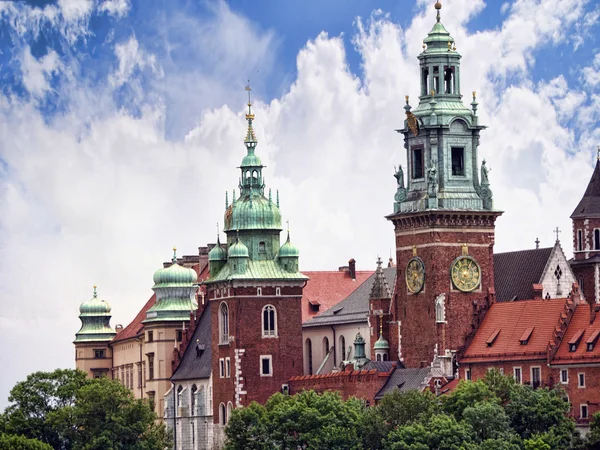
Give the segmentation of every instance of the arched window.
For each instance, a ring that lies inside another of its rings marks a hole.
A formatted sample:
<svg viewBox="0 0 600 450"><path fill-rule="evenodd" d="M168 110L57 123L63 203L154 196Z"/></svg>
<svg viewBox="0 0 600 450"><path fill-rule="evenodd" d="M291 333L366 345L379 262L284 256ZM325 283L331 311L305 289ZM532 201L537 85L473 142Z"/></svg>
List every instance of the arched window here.
<svg viewBox="0 0 600 450"><path fill-rule="evenodd" d="M595 229L594 232L594 249L596 250L600 250L600 229Z"/></svg>
<svg viewBox="0 0 600 450"><path fill-rule="evenodd" d="M323 340L323 357L324 357L328 354L330 349L328 337L324 337Z"/></svg>
<svg viewBox="0 0 600 450"><path fill-rule="evenodd" d="M376 361L381 361L381 354L378 353L376 356Z"/></svg>
<svg viewBox="0 0 600 450"><path fill-rule="evenodd" d="M176 406L178 407L181 406L182 402L181 393L182 395L183 388L180 384L177 389L177 402ZM175 417L179 416L179 408L177 408L175 412Z"/></svg>
<svg viewBox="0 0 600 450"><path fill-rule="evenodd" d="M263 309L262 316L262 333L263 337L276 337L277 333L276 320L276 311L274 306L270 305L266 305Z"/></svg>
<svg viewBox="0 0 600 450"><path fill-rule="evenodd" d="M341 360L344 361L346 360L346 349L345 338L342 334L339 339L339 347L341 352L340 357L341 355Z"/></svg>
<svg viewBox="0 0 600 450"><path fill-rule="evenodd" d="M307 370L308 368L308 375L312 375L313 373L312 352L312 343L310 338L307 338L305 344L306 348L306 352L308 365Z"/></svg>
<svg viewBox="0 0 600 450"><path fill-rule="evenodd" d="M258 252L261 253L261 254L266 252L266 247L265 242L261 242L263 241L259 242Z"/></svg>
<svg viewBox="0 0 600 450"><path fill-rule="evenodd" d="M192 416L196 416L196 403L197 386L194 384L191 389L191 408L190 415Z"/></svg>
<svg viewBox="0 0 600 450"><path fill-rule="evenodd" d="M224 302L220 304L219 321L220 343L229 343L229 322L228 309L227 304Z"/></svg>
<svg viewBox="0 0 600 450"><path fill-rule="evenodd" d="M219 408L219 422L221 425L225 425L227 422L227 418L226 407L224 403L220 403Z"/></svg>
<svg viewBox="0 0 600 450"><path fill-rule="evenodd" d="M230 420L233 407L232 402L228 402L227 407L227 413L226 422L228 422Z"/></svg>
<svg viewBox="0 0 600 450"><path fill-rule="evenodd" d="M580 292L582 292L583 294L584 288L584 280L583 276L580 276L579 279L579 284Z"/></svg>

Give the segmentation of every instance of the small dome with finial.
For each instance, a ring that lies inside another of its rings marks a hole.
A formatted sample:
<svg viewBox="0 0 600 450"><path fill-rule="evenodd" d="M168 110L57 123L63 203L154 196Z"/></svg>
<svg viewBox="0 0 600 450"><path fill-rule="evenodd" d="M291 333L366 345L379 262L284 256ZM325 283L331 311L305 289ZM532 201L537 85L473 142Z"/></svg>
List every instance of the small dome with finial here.
<svg viewBox="0 0 600 450"><path fill-rule="evenodd" d="M86 316L103 315L111 313L111 308L109 304L104 300L97 298L97 286L93 285L93 297L89 300L86 301L81 304L80 309L81 316Z"/></svg>
<svg viewBox="0 0 600 450"><path fill-rule="evenodd" d="M296 246L291 243L290 238L289 232L288 230L287 238L286 242L281 246L279 252L278 256L281 258L282 257L299 257L299 250Z"/></svg>
<svg viewBox="0 0 600 450"><path fill-rule="evenodd" d="M249 252L247 246L240 241L238 236L236 236L236 240L234 244L229 248L228 253L228 258L249 258Z"/></svg>
<svg viewBox="0 0 600 450"><path fill-rule="evenodd" d="M390 347L388 341L384 339L382 335L381 334L379 338L374 345L374 350L388 350Z"/></svg>
<svg viewBox="0 0 600 450"><path fill-rule="evenodd" d="M173 248L174 255L173 253L172 263L169 267L158 269L154 274L153 278L155 285L155 287L175 284L188 285L191 283L197 283L197 274L193 269L181 266L177 263L176 248Z"/></svg>
<svg viewBox="0 0 600 450"><path fill-rule="evenodd" d="M442 5L440 1L437 1L434 6L436 10L440 10L442 7Z"/></svg>
<svg viewBox="0 0 600 450"><path fill-rule="evenodd" d="M218 237L217 241L217 245L212 249L211 250L208 255L209 262L212 261L226 261L227 259L227 251L222 247L220 242L220 238Z"/></svg>

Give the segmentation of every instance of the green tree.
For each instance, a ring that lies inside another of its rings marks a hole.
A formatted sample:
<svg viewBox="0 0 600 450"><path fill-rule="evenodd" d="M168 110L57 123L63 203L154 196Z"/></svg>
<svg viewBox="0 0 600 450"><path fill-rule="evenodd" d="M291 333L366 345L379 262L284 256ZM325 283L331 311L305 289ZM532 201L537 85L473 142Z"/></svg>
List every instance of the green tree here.
<svg viewBox="0 0 600 450"><path fill-rule="evenodd" d="M78 390L74 404L58 409L49 415L48 422L68 441L73 443L73 450L162 450L173 444L164 425L156 422L157 418L147 400L135 399L132 392L113 380L102 378L92 381Z"/></svg>
<svg viewBox="0 0 600 450"><path fill-rule="evenodd" d="M471 426L473 430L475 438L480 442L492 439L507 439L510 434L514 433L510 426L509 419L504 410L498 403L488 401L486 402L479 402L464 409L463 414L463 420Z"/></svg>
<svg viewBox="0 0 600 450"><path fill-rule="evenodd" d="M404 392L397 390L385 395L377 407L384 421L390 426L390 430L398 427L418 421L423 418L428 418L440 411L439 403L435 396L429 391L422 392L415 390Z"/></svg>
<svg viewBox="0 0 600 450"><path fill-rule="evenodd" d="M0 434L0 450L52 450L51 446L36 439L32 439L21 436L16 435Z"/></svg>
<svg viewBox="0 0 600 450"><path fill-rule="evenodd" d="M19 382L10 390L9 401L13 403L8 407L0 417L1 429L6 433L12 435L21 435L32 439L36 439L51 445L54 449L67 450L71 448L71 443L62 439L57 432L48 422L48 416L53 412L73 404L78 390L90 382L83 371L60 369L51 372L37 372L29 375L25 381Z"/></svg>
<svg viewBox="0 0 600 450"><path fill-rule="evenodd" d="M463 422L459 422L452 416L444 414L432 415L430 419L424 422L416 422L408 425L402 426L391 432L385 442L385 450L424 450L433 449L456 450L477 450L477 446L474 441L474 436L473 431L470 425Z"/></svg>
<svg viewBox="0 0 600 450"><path fill-rule="evenodd" d="M343 401L338 393L326 392L322 395L309 390L292 396L286 396L278 393L272 396L263 407L255 405L249 413L242 410L234 411L225 431L227 438L226 449L296 448L305 446L311 449L349 450L361 448L362 443L358 431L360 423L365 407L362 401L355 399Z"/></svg>
<svg viewBox="0 0 600 450"><path fill-rule="evenodd" d="M500 404L501 400L496 395L483 380L478 380L473 382L469 381L461 380L455 390L449 395L443 397L443 410L447 413L452 415L458 420L463 419L463 411L468 407L481 402L490 402Z"/></svg>
<svg viewBox="0 0 600 450"><path fill-rule="evenodd" d="M498 369L493 369L486 372L483 381L501 402L505 406L511 399L517 389L517 385L513 377L501 374Z"/></svg>

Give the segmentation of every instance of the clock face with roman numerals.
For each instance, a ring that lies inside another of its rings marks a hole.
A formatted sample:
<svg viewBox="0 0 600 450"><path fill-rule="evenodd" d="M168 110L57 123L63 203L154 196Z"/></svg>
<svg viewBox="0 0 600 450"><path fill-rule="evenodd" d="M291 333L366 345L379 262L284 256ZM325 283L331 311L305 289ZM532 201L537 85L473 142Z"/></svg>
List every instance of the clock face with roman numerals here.
<svg viewBox="0 0 600 450"><path fill-rule="evenodd" d="M481 270L477 262L471 256L461 256L454 261L451 267L451 277L453 285L459 290L463 292L471 292L479 287L481 280Z"/></svg>
<svg viewBox="0 0 600 450"><path fill-rule="evenodd" d="M418 257L414 257L407 263L406 274L406 281L407 287L410 292L414 294L419 293L423 289L425 282L425 267L423 261Z"/></svg>

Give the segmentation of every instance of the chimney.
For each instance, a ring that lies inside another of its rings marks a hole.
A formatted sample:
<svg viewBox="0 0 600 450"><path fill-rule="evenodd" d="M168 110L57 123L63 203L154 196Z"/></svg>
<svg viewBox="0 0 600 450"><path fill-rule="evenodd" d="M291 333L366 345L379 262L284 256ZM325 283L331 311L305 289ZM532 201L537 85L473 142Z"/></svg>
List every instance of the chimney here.
<svg viewBox="0 0 600 450"><path fill-rule="evenodd" d="M355 259L351 258L348 262L349 266L349 272L352 280L355 280L356 278L356 266L355 268L356 263Z"/></svg>
<svg viewBox="0 0 600 450"><path fill-rule="evenodd" d="M535 284L534 282L533 287L533 298L534 300L538 300L542 299L543 295L543 285L541 284Z"/></svg>
<svg viewBox="0 0 600 450"><path fill-rule="evenodd" d="M600 309L600 305L597 305L593 303L590 303L590 323L591 325L594 321L597 313Z"/></svg>
<svg viewBox="0 0 600 450"><path fill-rule="evenodd" d="M123 330L123 325L119 324L118 323L115 327L115 331L118 333Z"/></svg>
<svg viewBox="0 0 600 450"><path fill-rule="evenodd" d="M579 286L577 282L574 282L572 286L571 297L571 298L575 305L578 305L584 303L585 301L581 298Z"/></svg>

